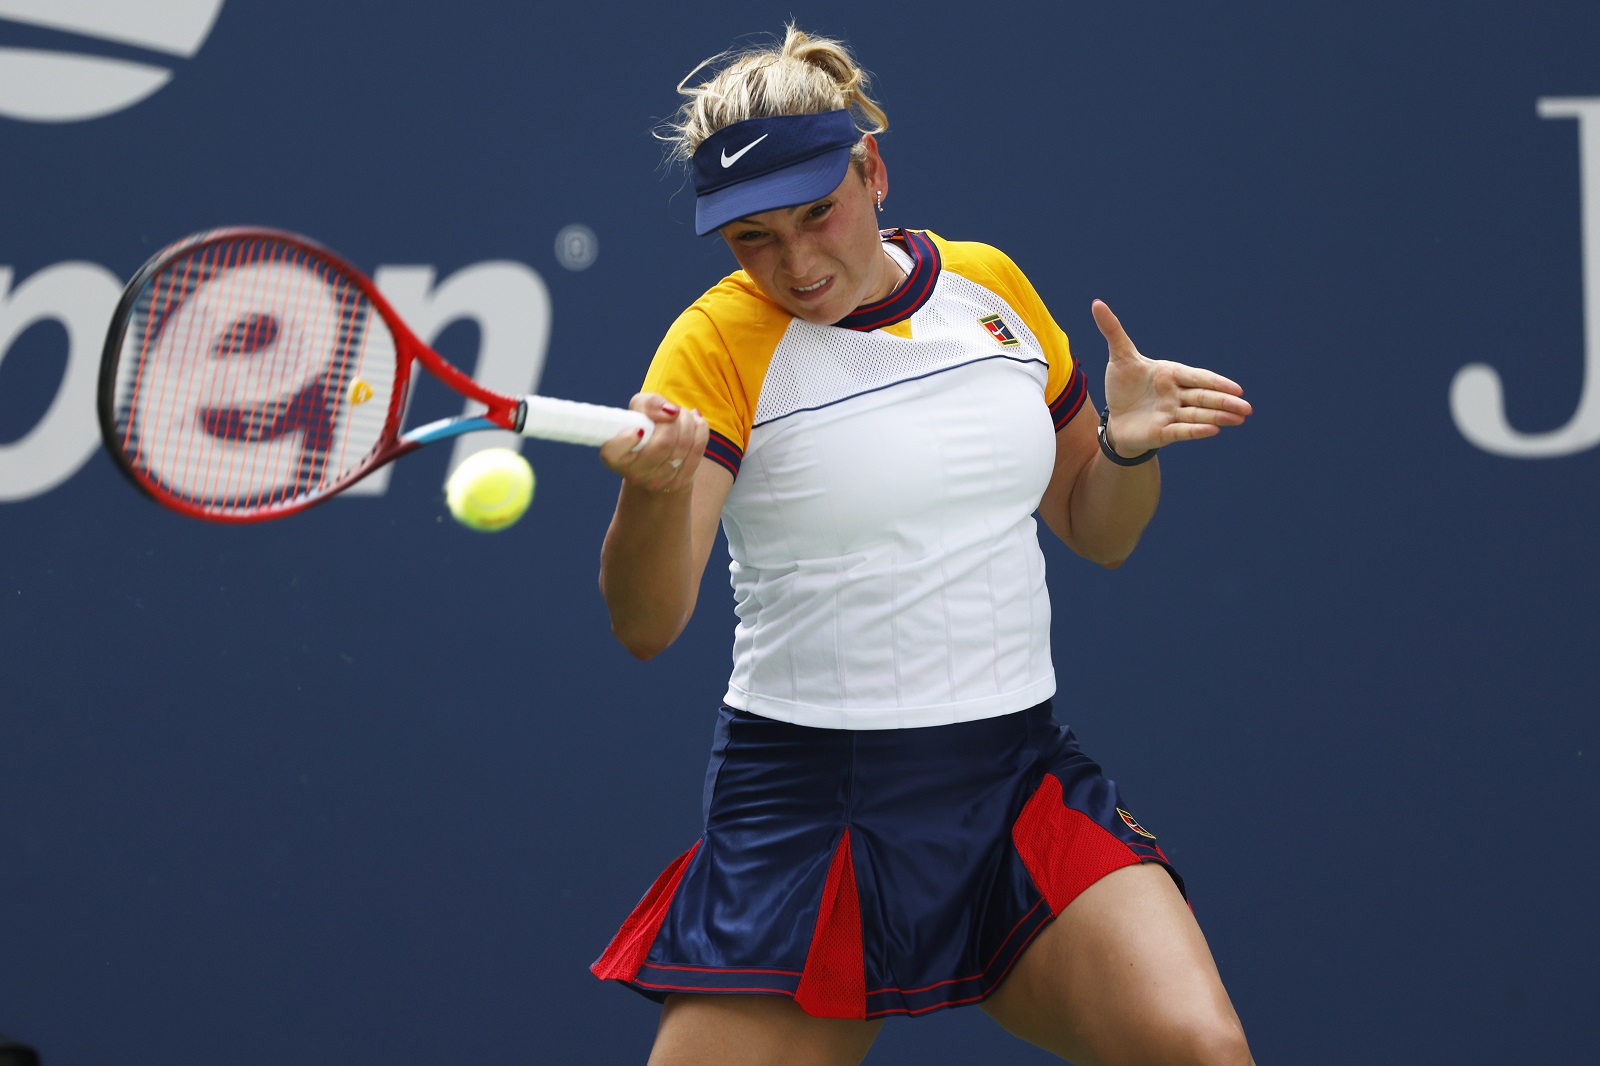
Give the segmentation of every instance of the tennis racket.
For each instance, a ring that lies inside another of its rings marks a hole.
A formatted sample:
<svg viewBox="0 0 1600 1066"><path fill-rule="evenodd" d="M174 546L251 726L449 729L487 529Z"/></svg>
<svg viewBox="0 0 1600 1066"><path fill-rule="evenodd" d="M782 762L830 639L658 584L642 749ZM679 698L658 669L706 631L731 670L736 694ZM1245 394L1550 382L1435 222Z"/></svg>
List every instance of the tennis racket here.
<svg viewBox="0 0 1600 1066"><path fill-rule="evenodd" d="M526 436L597 446L626 430L651 434L654 423L638 412L545 397L501 395L478 384L416 338L366 276L332 252L301 236L266 228L227 228L196 234L167 247L142 267L126 287L111 322L99 370L98 409L103 440L117 464L138 488L162 505L193 517L220 522L254 522L294 514L342 491L380 467L428 443L483 429L511 430ZM402 430L415 363L486 410Z"/></svg>

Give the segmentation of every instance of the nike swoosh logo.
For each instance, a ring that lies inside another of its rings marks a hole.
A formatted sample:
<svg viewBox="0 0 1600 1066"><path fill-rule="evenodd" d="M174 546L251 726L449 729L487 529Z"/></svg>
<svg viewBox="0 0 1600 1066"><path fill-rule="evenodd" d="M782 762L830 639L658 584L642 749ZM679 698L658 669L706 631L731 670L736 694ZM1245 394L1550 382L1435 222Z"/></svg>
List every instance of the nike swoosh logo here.
<svg viewBox="0 0 1600 1066"><path fill-rule="evenodd" d="M764 134L730 156L724 148L721 155L721 166L725 169L732 166L736 162L752 148L766 138L770 134Z"/></svg>

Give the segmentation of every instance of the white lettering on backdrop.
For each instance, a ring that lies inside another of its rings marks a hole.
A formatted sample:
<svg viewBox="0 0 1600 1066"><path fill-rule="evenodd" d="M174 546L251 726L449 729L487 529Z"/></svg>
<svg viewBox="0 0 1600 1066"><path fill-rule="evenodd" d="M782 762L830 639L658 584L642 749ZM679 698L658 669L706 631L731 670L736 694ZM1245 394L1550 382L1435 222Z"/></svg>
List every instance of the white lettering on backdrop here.
<svg viewBox="0 0 1600 1066"><path fill-rule="evenodd" d="M1536 104L1540 118L1576 118L1579 138L1583 310L1584 314L1585 373L1575 412L1564 426L1545 432L1522 432L1511 426L1506 415L1504 387L1498 371L1484 363L1464 365L1456 374L1449 392L1450 409L1458 430L1475 446L1497 455L1520 458L1551 458L1572 455L1600 444L1600 98L1540 98Z"/></svg>
<svg viewBox="0 0 1600 1066"><path fill-rule="evenodd" d="M0 443L0 503L27 499L47 492L71 478L101 446L95 401L100 357L108 325L122 289L122 282L103 266L83 261L53 264L12 287L13 269L0 265L0 362L23 331L40 322L59 322L67 334L66 370L48 409L33 428L11 443ZM550 329L551 305L545 282L530 266L509 260L471 264L435 285L436 269L427 265L378 267L373 280L402 318L425 343L430 343L451 323L467 319L477 325L480 339L476 366L464 368L487 387L516 395L535 392L543 369ZM521 439L508 431L467 434L457 440L449 469L474 452L492 446L519 447ZM382 468L345 493L371 496L385 492L389 482L389 468Z"/></svg>

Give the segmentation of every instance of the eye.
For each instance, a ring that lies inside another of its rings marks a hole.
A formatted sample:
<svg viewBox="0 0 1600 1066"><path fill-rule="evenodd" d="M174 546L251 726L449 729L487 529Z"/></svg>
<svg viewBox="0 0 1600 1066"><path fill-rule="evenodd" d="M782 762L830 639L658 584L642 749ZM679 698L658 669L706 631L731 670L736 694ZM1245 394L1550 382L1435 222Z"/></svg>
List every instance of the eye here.
<svg viewBox="0 0 1600 1066"><path fill-rule="evenodd" d="M765 231L755 230L746 230L737 232L732 235L732 240L737 243L744 244L753 244L763 239L766 235Z"/></svg>
<svg viewBox="0 0 1600 1066"><path fill-rule="evenodd" d="M808 220L813 220L822 218L830 211L833 205L831 201L822 201L813 206L807 213Z"/></svg>

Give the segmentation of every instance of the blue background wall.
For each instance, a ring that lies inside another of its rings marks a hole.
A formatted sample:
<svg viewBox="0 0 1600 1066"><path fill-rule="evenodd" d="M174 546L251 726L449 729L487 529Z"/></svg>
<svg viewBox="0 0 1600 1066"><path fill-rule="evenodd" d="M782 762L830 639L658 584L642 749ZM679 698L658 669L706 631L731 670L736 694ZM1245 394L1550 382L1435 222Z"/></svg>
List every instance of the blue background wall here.
<svg viewBox="0 0 1600 1066"><path fill-rule="evenodd" d="M125 277L167 240L211 225L257 222L305 231L365 267L427 264L443 279L482 261L526 264L552 300L541 392L625 404L662 330L732 259L715 241L696 241L682 178L662 171L652 123L677 105L673 86L698 59L789 17L850 40L874 74L893 129L881 141L893 181L885 222L989 241L1018 259L1077 343L1097 393L1104 348L1087 313L1091 298L1110 301L1145 353L1211 366L1243 383L1258 412L1246 428L1163 456L1166 498L1135 559L1106 574L1047 545L1057 617L1058 704L1186 873L1194 903L1262 1063L1589 1061L1598 1036L1600 921L1592 904L1600 848L1599 586L1593 559L1599 453L1509 459L1475 446L1452 418L1449 395L1460 369L1484 361L1498 370L1519 432L1553 431L1572 418L1587 377L1578 121L1539 117L1542 97L1600 97L1600 7L1344 3L561 4L225 0L203 45L183 53L4 18L53 5L0 3L0 106L60 102L65 90L4 75L22 68L13 49L63 51L172 69L166 87L121 110L76 122L0 118L0 271L11 269L11 318L0 318L0 1027L41 1045L49 1065L643 1061L654 1009L585 969L657 871L696 834L703 762L733 623L721 562L714 561L690 632L647 665L612 644L593 581L616 484L588 450L529 442L541 478L534 510L494 537L455 527L443 511L447 449L408 459L386 494L337 501L280 524L210 527L161 511L124 483L101 452L30 493L15 460L58 393L75 410L93 403L70 370L98 355L49 313L20 329L16 303L27 279L77 261ZM1046 1062L971 1010L889 1023L870 1062ZM597 236L598 258L583 270L561 265L555 235L571 223ZM481 340L471 316L445 327L437 345L471 367ZM98 291L87 265L74 299L90 320ZM459 406L426 388L420 418ZM209 2L143 5L170 16Z"/></svg>

